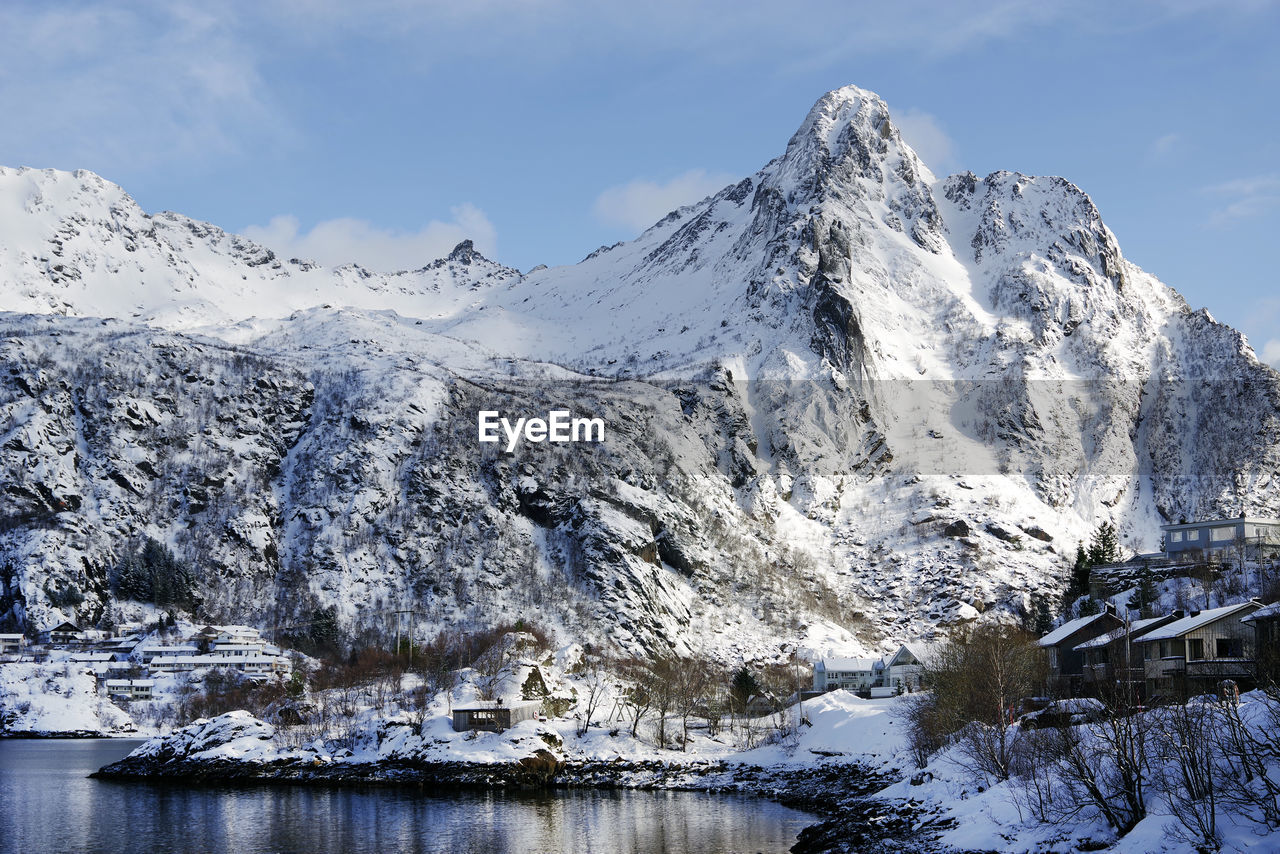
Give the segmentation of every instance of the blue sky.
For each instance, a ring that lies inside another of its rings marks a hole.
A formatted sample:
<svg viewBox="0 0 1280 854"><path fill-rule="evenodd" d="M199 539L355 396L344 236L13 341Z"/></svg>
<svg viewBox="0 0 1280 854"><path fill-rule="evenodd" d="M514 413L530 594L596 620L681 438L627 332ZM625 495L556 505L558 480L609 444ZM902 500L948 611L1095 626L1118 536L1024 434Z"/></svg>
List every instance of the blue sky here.
<svg viewBox="0 0 1280 854"><path fill-rule="evenodd" d="M598 246L633 236L666 211L754 171L780 152L814 100L828 90L850 82L879 92L934 172L1011 170L1065 176L1092 195L1129 258L1248 335L1257 350L1280 366L1280 298L1273 247L1280 222L1280 6L1272 2L1023 2L708 2L587 3L532 0L305 2L10 3L0 14L0 164L94 170L125 187L147 211L171 209L264 239L286 252L389 270L421 265L468 235L493 258L519 268L574 262Z"/></svg>

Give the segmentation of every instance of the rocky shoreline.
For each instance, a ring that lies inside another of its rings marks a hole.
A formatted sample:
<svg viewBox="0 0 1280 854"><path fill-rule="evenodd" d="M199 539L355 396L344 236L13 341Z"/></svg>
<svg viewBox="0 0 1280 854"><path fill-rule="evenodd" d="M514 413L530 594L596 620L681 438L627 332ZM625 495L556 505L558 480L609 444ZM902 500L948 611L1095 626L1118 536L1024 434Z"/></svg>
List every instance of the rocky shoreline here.
<svg viewBox="0 0 1280 854"><path fill-rule="evenodd" d="M762 797L819 817L821 821L804 829L791 851L799 853L883 851L890 840L896 851L934 851L939 832L952 824L949 819L928 813L919 803L883 801L871 795L896 779L892 772L876 771L851 763L823 762L810 766L770 767L713 761L683 763L623 760L563 760L546 750L510 763L478 763L457 761L381 760L373 762L278 760L264 762L223 759L131 755L90 775L100 779L170 781L193 785L277 785L529 790L578 788L687 791Z"/></svg>

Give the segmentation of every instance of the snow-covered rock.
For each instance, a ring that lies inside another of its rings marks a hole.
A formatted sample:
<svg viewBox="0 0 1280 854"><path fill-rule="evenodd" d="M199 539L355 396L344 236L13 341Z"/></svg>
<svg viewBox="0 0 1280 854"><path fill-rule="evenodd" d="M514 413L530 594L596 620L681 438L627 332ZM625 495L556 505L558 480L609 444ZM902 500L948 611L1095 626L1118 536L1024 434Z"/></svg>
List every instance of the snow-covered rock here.
<svg viewBox="0 0 1280 854"><path fill-rule="evenodd" d="M129 756L158 762L192 759L230 759L251 762L273 754L275 746L266 744L275 736L275 727L259 720L246 711L232 711L210 719L201 719L170 733L149 739L133 751Z"/></svg>

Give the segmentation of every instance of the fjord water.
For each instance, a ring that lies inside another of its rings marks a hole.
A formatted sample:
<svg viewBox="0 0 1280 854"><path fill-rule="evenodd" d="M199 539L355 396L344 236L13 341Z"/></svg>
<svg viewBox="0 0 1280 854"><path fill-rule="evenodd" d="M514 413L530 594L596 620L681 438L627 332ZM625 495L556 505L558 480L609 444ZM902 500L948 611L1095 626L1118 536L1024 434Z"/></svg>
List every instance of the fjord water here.
<svg viewBox="0 0 1280 854"><path fill-rule="evenodd" d="M0 740L0 852L27 854L62 852L449 852L621 852L786 852L811 817L764 800L685 793L580 791L540 793L461 792L433 793L393 789L332 789L297 787L197 787L88 779L87 774L126 755L140 742L129 740Z"/></svg>

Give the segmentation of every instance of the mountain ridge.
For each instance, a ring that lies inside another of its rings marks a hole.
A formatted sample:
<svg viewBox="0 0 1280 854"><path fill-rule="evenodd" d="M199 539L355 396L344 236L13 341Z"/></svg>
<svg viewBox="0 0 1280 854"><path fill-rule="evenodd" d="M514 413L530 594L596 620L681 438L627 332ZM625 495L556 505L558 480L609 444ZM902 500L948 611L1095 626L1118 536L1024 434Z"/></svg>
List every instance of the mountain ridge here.
<svg viewBox="0 0 1280 854"><path fill-rule="evenodd" d="M0 532L0 617L8 626L146 610L112 596L110 572L124 544L143 535L164 541L199 568L208 615L289 626L332 604L350 631L378 632L380 612L412 602L430 613L424 632L538 612L567 636L606 639L628 649L672 648L733 659L878 648L965 620L1027 609L1031 592L1060 590L1067 562L1098 521L1115 520L1133 552L1150 548L1161 520L1230 512L1280 513L1280 375L1258 361L1243 338L1128 261L1090 198L1070 181L1002 172L937 179L902 138L885 103L871 93L849 86L820 98L780 155L760 170L575 265L519 272L482 257L466 242L418 270L382 275L351 265L327 271L174 214L144 215L121 190L89 173L50 173L42 192L28 173L0 169L1 370L18 380L0 396L0 458L13 518L42 517ZM530 446L506 456L474 441L477 410L534 414L565 406L606 419L610 435L598 448ZM57 495L75 495L77 510L57 510ZM66 606L67 584L84 599Z"/></svg>

